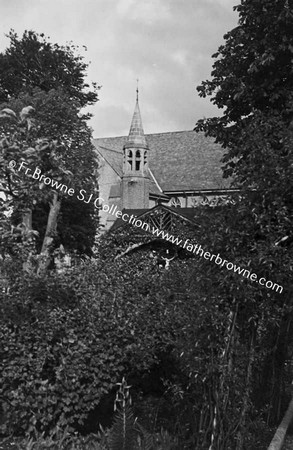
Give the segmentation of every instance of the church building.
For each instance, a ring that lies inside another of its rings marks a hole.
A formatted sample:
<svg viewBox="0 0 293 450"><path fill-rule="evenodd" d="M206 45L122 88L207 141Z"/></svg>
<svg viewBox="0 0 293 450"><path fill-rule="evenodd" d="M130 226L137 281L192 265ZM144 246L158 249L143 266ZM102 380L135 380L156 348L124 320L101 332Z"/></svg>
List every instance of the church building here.
<svg viewBox="0 0 293 450"><path fill-rule="evenodd" d="M213 139L191 130L150 134L144 134L143 125L140 111L137 91L136 102L128 136L93 139L100 161L100 171L99 182L100 196L108 206L116 205L116 210L131 212L138 217L160 208L189 219L195 217L195 207L200 204L214 206L223 201L236 189L230 189L230 182L222 177L221 160L224 152L221 146L215 143ZM115 221L117 227L117 218L113 215L101 210L101 223L106 231L110 229Z"/></svg>

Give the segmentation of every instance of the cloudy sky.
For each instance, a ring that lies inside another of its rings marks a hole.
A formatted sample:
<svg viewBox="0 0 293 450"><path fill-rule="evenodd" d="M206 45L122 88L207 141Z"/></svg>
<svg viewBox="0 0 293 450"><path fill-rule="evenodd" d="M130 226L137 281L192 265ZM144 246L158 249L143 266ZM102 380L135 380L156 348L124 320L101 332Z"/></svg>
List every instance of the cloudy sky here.
<svg viewBox="0 0 293 450"><path fill-rule="evenodd" d="M0 0L0 51L4 51L9 42L5 35L12 27L20 36L25 29L30 29L50 37L51 42L62 44L71 41L76 45L88 47L86 52L81 48L81 52L90 64L88 78L102 86L99 95L99 102L89 110L95 115L91 121L95 137L101 137L123 135L128 133L135 102L136 79L139 78L140 106L145 132L150 133L192 129L197 119L219 114L208 99L199 99L195 87L203 80L209 78L212 67L212 55L223 41L223 34L236 26L238 18L232 7L240 2L236 0Z"/></svg>

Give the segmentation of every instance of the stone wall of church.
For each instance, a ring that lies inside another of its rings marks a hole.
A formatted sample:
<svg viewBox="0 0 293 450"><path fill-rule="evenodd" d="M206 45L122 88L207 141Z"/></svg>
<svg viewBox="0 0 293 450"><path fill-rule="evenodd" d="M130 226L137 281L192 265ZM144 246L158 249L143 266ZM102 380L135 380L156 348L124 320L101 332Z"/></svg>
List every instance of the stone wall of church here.
<svg viewBox="0 0 293 450"><path fill-rule="evenodd" d="M122 182L122 209L142 209L149 208L149 179L146 177L141 177L132 175L134 176L128 176L123 177Z"/></svg>
<svg viewBox="0 0 293 450"><path fill-rule="evenodd" d="M100 156L100 165L98 182L99 186L99 196L104 199L104 203L109 204L109 199L111 187L116 184L120 184L121 180L119 176L105 160ZM108 216L108 212L100 211L100 224L106 225Z"/></svg>

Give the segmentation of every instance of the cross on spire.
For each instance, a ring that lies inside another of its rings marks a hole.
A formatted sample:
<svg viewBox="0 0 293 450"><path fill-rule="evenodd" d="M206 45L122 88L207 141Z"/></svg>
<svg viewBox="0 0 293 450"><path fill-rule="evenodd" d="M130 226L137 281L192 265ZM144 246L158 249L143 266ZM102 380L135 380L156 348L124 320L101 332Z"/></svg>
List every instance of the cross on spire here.
<svg viewBox="0 0 293 450"><path fill-rule="evenodd" d="M147 148L147 144L145 138L144 133L141 116L140 112L138 99L139 91L138 85L139 79L137 79L136 96L136 101L135 108L130 128L128 139L126 144L125 145L129 148L135 146L133 147L138 147Z"/></svg>

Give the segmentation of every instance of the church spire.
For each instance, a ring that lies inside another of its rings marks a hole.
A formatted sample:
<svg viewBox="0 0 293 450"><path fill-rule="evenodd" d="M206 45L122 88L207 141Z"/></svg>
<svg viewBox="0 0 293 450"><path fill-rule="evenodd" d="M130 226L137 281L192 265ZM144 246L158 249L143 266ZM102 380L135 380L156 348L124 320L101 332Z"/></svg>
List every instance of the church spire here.
<svg viewBox="0 0 293 450"><path fill-rule="evenodd" d="M146 148L147 146L143 128L142 122L139 105L138 97L139 91L138 92L138 87L137 85L136 94L136 101L135 108L130 128L129 135L127 140L126 147L140 147Z"/></svg>
<svg viewBox="0 0 293 450"><path fill-rule="evenodd" d="M123 149L123 165L122 188L122 209L144 209L149 207L149 170L148 168L149 150L144 133L140 112L138 98L138 86L136 92L136 101L135 108L130 128L129 135Z"/></svg>

